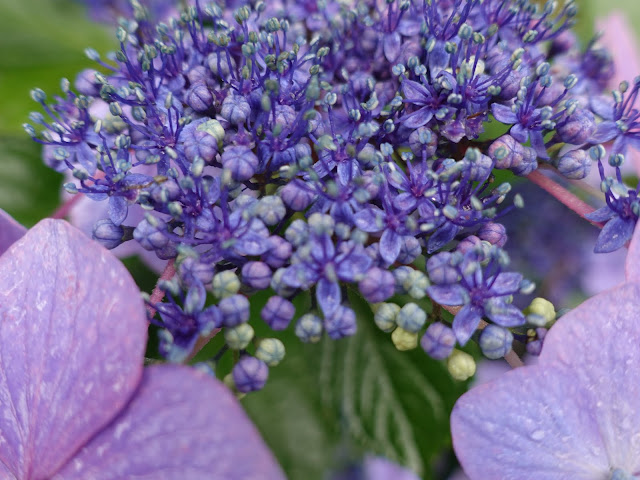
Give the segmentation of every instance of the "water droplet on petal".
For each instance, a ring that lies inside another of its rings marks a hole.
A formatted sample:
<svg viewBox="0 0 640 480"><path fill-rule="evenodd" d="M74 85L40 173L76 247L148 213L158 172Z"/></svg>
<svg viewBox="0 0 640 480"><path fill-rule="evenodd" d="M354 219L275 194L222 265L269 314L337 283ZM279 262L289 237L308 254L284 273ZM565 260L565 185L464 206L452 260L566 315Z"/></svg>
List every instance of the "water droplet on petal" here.
<svg viewBox="0 0 640 480"><path fill-rule="evenodd" d="M532 432L530 436L531 439L535 441L541 441L545 436L545 432L542 430L537 430L533 432Z"/></svg>

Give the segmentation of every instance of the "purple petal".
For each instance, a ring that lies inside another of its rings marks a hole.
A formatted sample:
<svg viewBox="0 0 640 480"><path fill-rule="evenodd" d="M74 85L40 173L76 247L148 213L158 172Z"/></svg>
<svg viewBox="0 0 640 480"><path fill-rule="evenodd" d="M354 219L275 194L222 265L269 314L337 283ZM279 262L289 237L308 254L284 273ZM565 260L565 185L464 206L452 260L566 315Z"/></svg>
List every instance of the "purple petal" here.
<svg viewBox="0 0 640 480"><path fill-rule="evenodd" d="M287 285L295 288L306 287L311 282L315 281L317 275L313 274L307 265L303 263L297 263L286 268L281 278L282 282Z"/></svg>
<svg viewBox="0 0 640 480"><path fill-rule="evenodd" d="M74 147L76 159L85 170L91 175L95 173L97 165L97 160L96 156L94 152L86 142L82 142Z"/></svg>
<svg viewBox="0 0 640 480"><path fill-rule="evenodd" d="M486 316L495 323L502 326L507 327L519 326L525 323L525 318L522 312L518 308L511 304L506 303L500 298L491 298L485 302L484 308Z"/></svg>
<svg viewBox="0 0 640 480"><path fill-rule="evenodd" d="M632 219L623 219L619 216L615 216L608 221L604 226L599 235L593 252L600 253L605 253L612 252L622 247L632 236L636 222Z"/></svg>
<svg viewBox="0 0 640 480"><path fill-rule="evenodd" d="M457 306L464 305L469 299L468 292L463 287L458 284L453 284L449 285L433 285L427 288L427 291L430 297L436 302L442 305L453 306Z"/></svg>
<svg viewBox="0 0 640 480"><path fill-rule="evenodd" d="M497 295L509 295L513 294L519 290L519 287L523 277L520 273L512 272L505 272L498 275L493 282L490 290Z"/></svg>
<svg viewBox="0 0 640 480"><path fill-rule="evenodd" d="M402 237L394 231L390 229L386 229L381 236L379 244L379 251L382 258L389 264L393 264L396 260L400 252L402 245Z"/></svg>
<svg viewBox="0 0 640 480"><path fill-rule="evenodd" d="M528 141L529 135L529 130L525 128L520 124L515 124L510 131L511 136L515 139L520 143L524 143Z"/></svg>
<svg viewBox="0 0 640 480"><path fill-rule="evenodd" d="M406 102L415 104L424 105L426 101L430 99L431 95L428 89L423 85L417 82L410 80L405 79L402 83L402 91L404 95Z"/></svg>
<svg viewBox="0 0 640 480"><path fill-rule="evenodd" d="M337 282L332 282L322 277L317 283L316 288L316 298L321 309L325 316L329 316L335 311L342 301L342 297L340 287Z"/></svg>
<svg viewBox="0 0 640 480"><path fill-rule="evenodd" d="M385 56L388 61L393 63L397 58L400 52L401 42L401 37L398 32L394 32L384 36L383 41L383 49Z"/></svg>
<svg viewBox="0 0 640 480"><path fill-rule="evenodd" d="M354 219L356 227L365 232L372 233L381 231L383 228L383 224L384 212L376 206L371 206L358 212L354 215Z"/></svg>
<svg viewBox="0 0 640 480"><path fill-rule="evenodd" d="M79 452L54 479L59 480L90 479L95 480L127 479L170 480L178 478L182 480L217 479L240 480L256 479L275 480L285 479L284 475L256 430L228 389L218 381L189 367L163 365L146 368L139 388L131 402L122 413Z"/></svg>
<svg viewBox="0 0 640 480"><path fill-rule="evenodd" d="M383 457L377 457L367 456L363 463L363 474L362 478L368 480L419 480L419 477L413 472Z"/></svg>
<svg viewBox="0 0 640 480"><path fill-rule="evenodd" d="M337 264L336 272L340 280L350 282L355 280L359 276L364 275L370 267L372 263L371 257L364 253L351 253L343 259L338 258L336 262Z"/></svg>
<svg viewBox="0 0 640 480"><path fill-rule="evenodd" d="M441 226L432 234L427 243L428 254L435 252L443 247L452 240L459 231L459 227L451 222L446 222Z"/></svg>
<svg viewBox="0 0 640 480"><path fill-rule="evenodd" d="M416 197L412 193L404 192L396 196L393 200L393 204L395 208L403 212L411 211L416 207L417 201Z"/></svg>
<svg viewBox="0 0 640 480"><path fill-rule="evenodd" d="M418 110L409 114L403 116L400 120L406 128L418 128L425 125L431 120L433 116L433 112L427 107L423 107Z"/></svg>
<svg viewBox="0 0 640 480"><path fill-rule="evenodd" d="M342 185L348 185L354 178L359 176L358 167L356 162L348 160L337 163L337 169L338 177Z"/></svg>
<svg viewBox="0 0 640 480"><path fill-rule="evenodd" d="M603 207L594 211L584 216L588 219L597 222L605 222L615 216L615 212L611 210L607 205Z"/></svg>
<svg viewBox="0 0 640 480"><path fill-rule="evenodd" d="M422 23L420 17L416 18L408 18L405 16L399 23L397 30L399 32L405 36L413 36L419 34L421 27Z"/></svg>
<svg viewBox="0 0 640 480"><path fill-rule="evenodd" d="M44 220L32 229L0 258L0 452L0 458L17 477L47 478L69 459L71 455L116 415L128 401L140 378L148 326L144 309L137 287L124 267L109 252L63 221Z"/></svg>
<svg viewBox="0 0 640 480"><path fill-rule="evenodd" d="M593 96L589 99L591 109L594 113L601 117L605 120L612 120L614 116L614 104L610 97L610 96L605 97L604 95L599 95Z"/></svg>
<svg viewBox="0 0 640 480"><path fill-rule="evenodd" d="M620 153L625 155L629 141L630 136L626 135L619 135L614 141L611 151L610 155L616 155Z"/></svg>
<svg viewBox="0 0 640 480"><path fill-rule="evenodd" d="M567 369L527 366L510 371L493 381L474 388L459 399L452 412L451 425L454 449L461 464L471 480L499 479L504 480L547 480L609 478L609 464L588 404L591 394L575 381Z"/></svg>
<svg viewBox="0 0 640 480"><path fill-rule="evenodd" d="M626 281L640 283L640 229L636 229L633 234L626 258L625 269L626 276Z"/></svg>
<svg viewBox="0 0 640 480"><path fill-rule="evenodd" d="M628 146L632 147L635 151L640 151L640 138L636 135L638 134L629 134L631 135L626 135L626 141Z"/></svg>
<svg viewBox="0 0 640 480"><path fill-rule="evenodd" d="M535 150L538 157L542 159L547 160L550 158L547 152L543 136L541 131L536 130L530 132L531 147Z"/></svg>
<svg viewBox="0 0 640 480"><path fill-rule="evenodd" d="M0 255L2 255L12 244L26 234L27 229L17 222L7 213L4 210L0 209Z"/></svg>
<svg viewBox="0 0 640 480"><path fill-rule="evenodd" d="M594 133L591 139L590 138L591 143L604 143L609 141L616 137L620 133L617 126L615 122L611 121L604 121L597 125L596 131Z"/></svg>
<svg viewBox="0 0 640 480"><path fill-rule="evenodd" d="M498 121L504 124L511 125L515 124L519 121L516 115L512 110L511 107L502 104L494 103L491 107L493 115Z"/></svg>
<svg viewBox="0 0 640 480"><path fill-rule="evenodd" d="M560 318L547 335L540 359L540 365L563 364L571 368L571 381L583 385L585 389L593 392L598 396L585 412L595 417L589 423L603 425L600 434L612 457L612 464L623 461L619 456L635 459L640 458L640 445L631 439L640 429L640 417L637 413L637 400L640 396L640 326L637 313L640 309L640 285L629 283L593 297ZM572 342L567 342L566 338L573 338Z"/></svg>
<svg viewBox="0 0 640 480"><path fill-rule="evenodd" d="M113 196L109 198L108 207L109 218L114 224L118 226L122 224L127 217L128 209L127 201L124 197L120 196Z"/></svg>
<svg viewBox="0 0 640 480"><path fill-rule="evenodd" d="M466 344L476 330L481 320L482 314L480 309L471 305L466 305L455 315L452 326L453 329L459 344L463 346Z"/></svg>

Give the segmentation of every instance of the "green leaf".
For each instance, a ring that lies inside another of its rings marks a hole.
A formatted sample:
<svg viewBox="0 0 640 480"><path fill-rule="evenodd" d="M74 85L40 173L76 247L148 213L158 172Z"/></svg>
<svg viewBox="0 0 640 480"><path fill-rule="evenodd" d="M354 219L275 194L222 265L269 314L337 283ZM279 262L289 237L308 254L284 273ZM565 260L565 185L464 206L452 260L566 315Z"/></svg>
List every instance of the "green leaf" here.
<svg viewBox="0 0 640 480"><path fill-rule="evenodd" d="M350 299L359 319L357 335L336 342L325 338L319 345L303 345L288 332L285 341L287 354L283 362L270 370L270 377L265 390L245 396L243 403L290 478L321 479L326 470L345 460L345 451L354 456L367 452L381 455L413 469L427 480L434 478L433 469L435 460L450 446L449 415L454 402L466 389L466 384L452 380L443 363L432 360L420 349L400 353L393 345L389 336L375 327L369 305L361 298L353 295ZM308 306L301 304L298 312L308 311Z"/></svg>
<svg viewBox="0 0 640 480"><path fill-rule="evenodd" d="M62 179L62 175L45 166L41 159L41 146L27 137L0 137L0 207L8 212L18 221L27 226L31 226L55 211L60 201L60 187Z"/></svg>
<svg viewBox="0 0 640 480"><path fill-rule="evenodd" d="M111 28L91 22L88 18L85 9L78 3L67 0L53 0L49 1L33 0L0 0L0 84L0 98L2 98L2 114L0 118L0 134L23 132L21 124L27 121L27 114L38 107L29 96L30 90L35 87L43 88L50 96L59 93L60 78L65 77L73 81L78 72L94 65L84 55L84 49L90 46L102 52L115 48L116 44Z"/></svg>

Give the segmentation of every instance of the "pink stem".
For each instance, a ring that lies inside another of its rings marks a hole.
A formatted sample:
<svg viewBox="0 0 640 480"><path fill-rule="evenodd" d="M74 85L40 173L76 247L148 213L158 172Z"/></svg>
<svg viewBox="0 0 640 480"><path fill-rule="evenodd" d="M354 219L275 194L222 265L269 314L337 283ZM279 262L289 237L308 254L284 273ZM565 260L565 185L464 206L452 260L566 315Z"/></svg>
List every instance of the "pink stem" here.
<svg viewBox="0 0 640 480"><path fill-rule="evenodd" d="M599 228L603 227L602 223L589 220L585 215L592 213L595 209L570 192L562 186L540 172L536 170L527 176L528 179L550 194L564 205L577 214Z"/></svg>
<svg viewBox="0 0 640 480"><path fill-rule="evenodd" d="M147 311L150 317L153 317L157 311L151 306L152 305L158 303L165 297L165 292L159 288L158 283L162 280L169 280L174 276L176 272L174 264L174 260L172 258L167 264L158 281L152 293L149 301L150 305L147 305Z"/></svg>
<svg viewBox="0 0 640 480"><path fill-rule="evenodd" d="M187 363L192 360L199 351L221 330L219 329L215 329L207 336L198 338L193 349L185 361ZM169 280L176 274L174 260L170 260L159 278L158 283L162 280ZM156 284L149 301L150 304L157 304L164 298L165 292ZM155 316L156 310L151 305L147 305L147 311L150 317Z"/></svg>
<svg viewBox="0 0 640 480"><path fill-rule="evenodd" d="M511 367L511 368L515 368L524 366L524 364L515 352L514 350L510 350L504 357L504 358ZM450 313L456 315L460 311L462 307L456 306L458 307L446 306L442 305L441 307ZM480 329L484 329L488 324L483 320L481 320L479 326Z"/></svg>
<svg viewBox="0 0 640 480"><path fill-rule="evenodd" d="M209 335L202 337L202 336L198 338L191 352L185 361L185 363L189 363L204 346L208 344L208 342L214 338L215 336L221 329L217 328L212 331Z"/></svg>
<svg viewBox="0 0 640 480"><path fill-rule="evenodd" d="M57 209L53 213L49 218L56 219L62 219L66 217L72 209L78 202L83 196L83 194L78 193L65 202Z"/></svg>

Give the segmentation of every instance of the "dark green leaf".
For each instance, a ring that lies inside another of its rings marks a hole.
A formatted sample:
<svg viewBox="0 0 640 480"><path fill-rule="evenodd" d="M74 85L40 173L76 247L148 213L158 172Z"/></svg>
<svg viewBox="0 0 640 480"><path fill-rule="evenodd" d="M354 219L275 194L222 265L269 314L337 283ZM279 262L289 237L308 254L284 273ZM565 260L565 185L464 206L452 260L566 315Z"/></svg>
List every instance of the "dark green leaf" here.
<svg viewBox="0 0 640 480"><path fill-rule="evenodd" d="M432 360L419 349L409 352L398 352L388 336L375 327L369 305L359 297L353 296L351 302L359 317L358 332L354 337L337 341L325 340L319 345L303 345L291 335L286 339L287 355L281 365L271 369L268 383L264 390L247 396L243 403L290 478L321 479L326 471L345 458L344 452L373 453L383 455L415 470L425 479L431 479L435 460L450 445L449 430L449 414L454 402L467 386L452 380L443 364Z"/></svg>
<svg viewBox="0 0 640 480"><path fill-rule="evenodd" d="M31 226L41 219L50 215L59 206L62 176L44 165L41 159L41 146L26 137L0 137L0 208L5 210L26 226Z"/></svg>
<svg viewBox="0 0 640 480"><path fill-rule="evenodd" d="M90 21L87 17L85 9L78 3L68 0L51 0L47 1L35 0L0 0L0 85L0 98L2 98L2 114L0 118L0 134L23 132L21 124L25 122L30 111L36 110L37 105L31 100L29 93L32 88L39 87L43 89L51 96L59 93L60 78L65 77L73 81L78 72L93 65L84 55L84 49L90 46L103 53L115 47L116 43L110 28Z"/></svg>

